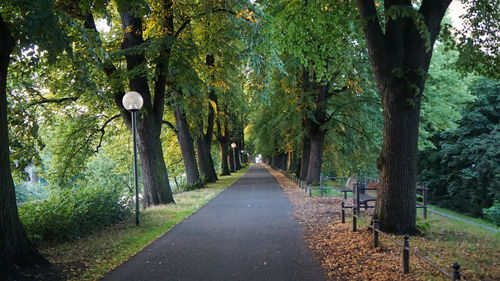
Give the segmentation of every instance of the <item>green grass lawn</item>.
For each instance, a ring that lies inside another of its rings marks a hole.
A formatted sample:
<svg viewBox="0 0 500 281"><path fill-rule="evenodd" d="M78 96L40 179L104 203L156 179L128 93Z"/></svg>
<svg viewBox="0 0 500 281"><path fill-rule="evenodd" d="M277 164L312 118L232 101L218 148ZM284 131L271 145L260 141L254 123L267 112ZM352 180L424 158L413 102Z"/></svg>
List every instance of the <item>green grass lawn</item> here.
<svg viewBox="0 0 500 281"><path fill-rule="evenodd" d="M133 255L148 245L184 219L192 214L234 182L248 170L249 166L230 176L221 176L217 183L209 184L204 188L192 191L174 194L176 204L167 205L150 208L141 213L141 225L136 228L133 218L121 223L106 228L80 239L59 244L42 246L40 250L56 267L67 275L68 280L95 280L100 278L107 272L121 264Z"/></svg>

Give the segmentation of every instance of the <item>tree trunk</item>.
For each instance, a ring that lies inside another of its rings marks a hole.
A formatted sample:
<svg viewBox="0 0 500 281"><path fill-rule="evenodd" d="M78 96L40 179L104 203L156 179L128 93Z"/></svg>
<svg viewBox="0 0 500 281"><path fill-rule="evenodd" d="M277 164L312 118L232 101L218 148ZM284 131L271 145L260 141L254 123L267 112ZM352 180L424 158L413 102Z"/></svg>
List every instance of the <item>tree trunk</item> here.
<svg viewBox="0 0 500 281"><path fill-rule="evenodd" d="M184 165L188 184L193 184L199 180L199 174L198 167L196 161L196 157L194 149L193 140L191 136L189 125L184 112L180 105L173 105L173 110L176 122L177 130L177 136L183 158Z"/></svg>
<svg viewBox="0 0 500 281"><path fill-rule="evenodd" d="M411 1L404 2L393 0L384 0L384 10L386 14L392 7L414 9L424 25L425 33L416 27L416 23L410 18L402 16L396 17L386 15L385 26L384 30L380 25L376 7L373 1L357 0L358 8L362 19L364 32L368 48L384 110L384 137L382 150L377 165L380 171L381 187L378 193L375 212L375 217L379 219L380 227L384 231L401 234L411 234L416 232L416 179L417 167L416 162L420 105L421 99L432 54L432 47L439 32L441 21L451 0L423 0L418 10L413 7Z"/></svg>
<svg viewBox="0 0 500 281"><path fill-rule="evenodd" d="M306 181L309 184L319 184L322 164L324 143L325 135L325 131L318 126L311 132L310 139L310 156Z"/></svg>
<svg viewBox="0 0 500 281"><path fill-rule="evenodd" d="M161 125L157 126L152 125L154 123L146 117L141 119L138 128L138 150L140 155L144 190L143 207L146 208L154 205L165 204L174 202L169 181L168 174L164 160L163 152L160 137L159 138Z"/></svg>
<svg viewBox="0 0 500 281"><path fill-rule="evenodd" d="M408 94L413 92L412 88L398 87L394 84L408 83L410 81L401 81L397 82L389 82L385 85L392 85L383 90L382 98L384 109L384 139L381 154L377 162L380 174L381 189L378 193L375 213L380 222L380 227L389 232L396 233L406 233L411 234L416 232L416 187L418 132L420 101L415 104L408 103L409 98L414 99L414 95ZM421 81L414 81L413 85L419 85ZM405 210L402 213L396 210Z"/></svg>
<svg viewBox="0 0 500 281"><path fill-rule="evenodd" d="M28 238L19 217L16 204L15 191L11 173L10 165L9 144L7 110L7 96L6 92L7 74L10 59L10 55L14 46L14 40L0 14L0 280L6 280L15 277L16 270L15 266L49 265L49 263L37 250L31 243Z"/></svg>
<svg viewBox="0 0 500 281"><path fill-rule="evenodd" d="M230 144L229 142L229 138L225 137L219 137L218 135L217 139L219 143L220 147L221 157L221 175L230 175L229 158L230 153L229 148Z"/></svg>
<svg viewBox="0 0 500 281"><path fill-rule="evenodd" d="M128 78L129 90L136 91L142 95L144 102L144 107L139 113L140 117L138 121L139 151L141 158L143 183L144 185L144 198L143 203L144 207L148 207L152 205L175 203L172 195L166 167L164 160L162 147L160 138L162 119L164 110L166 81L165 76L165 61L167 61L170 54L170 49L166 50L162 49L161 51L165 56L157 64L157 73L154 85L155 93L154 97L152 96L147 76L137 69L145 66L147 61L143 50L140 52L135 51L125 53L126 64L128 73L134 73ZM142 35L142 18L133 11L134 8L128 3L124 1L118 1L118 5L124 37L122 45L122 49L138 48L140 50L141 46L144 42ZM129 116L121 104L122 93L115 96L115 103L120 110L123 118L130 129L130 120ZM117 70L112 67L104 70L110 76ZM174 28L169 25L168 29Z"/></svg>
<svg viewBox="0 0 500 281"><path fill-rule="evenodd" d="M228 148L228 160L230 171L234 173L235 172L237 171L235 163L235 159L234 156L235 152L233 148ZM230 143L229 141L228 144Z"/></svg>
<svg viewBox="0 0 500 281"><path fill-rule="evenodd" d="M216 182L218 179L215 170L213 160L211 154L211 141L207 143L206 137L202 136L197 139L196 144L197 142L197 147L198 163L200 172L207 182Z"/></svg>
<svg viewBox="0 0 500 281"><path fill-rule="evenodd" d="M309 166L310 154L311 145L310 138L309 136L305 136L303 141L303 145L301 161L300 168L300 172L299 176L301 180L306 180Z"/></svg>
<svg viewBox="0 0 500 281"><path fill-rule="evenodd" d="M206 132L205 134L204 129L203 122L200 123L199 127L200 132L198 137L196 141L197 145L197 150L199 170L207 182L216 182L218 179L215 170L215 168L211 153L212 139L214 132L215 115L215 111L211 103L207 104L209 109ZM215 95L213 91L210 91L208 96L210 100L215 100ZM207 59L207 63L211 63L209 59Z"/></svg>

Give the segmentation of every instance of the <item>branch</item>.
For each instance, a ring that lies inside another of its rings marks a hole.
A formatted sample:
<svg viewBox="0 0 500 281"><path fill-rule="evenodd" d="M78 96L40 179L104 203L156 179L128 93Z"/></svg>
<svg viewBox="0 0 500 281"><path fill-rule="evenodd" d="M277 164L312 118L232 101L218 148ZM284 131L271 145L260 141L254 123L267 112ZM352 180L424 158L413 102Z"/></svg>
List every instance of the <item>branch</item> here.
<svg viewBox="0 0 500 281"><path fill-rule="evenodd" d="M96 153L98 152L103 140L103 138L105 134L105 129L107 125L108 125L114 120L120 117L122 115L115 115L108 119L98 131L101 132L101 135L97 146L95 151Z"/></svg>
<svg viewBox="0 0 500 281"><path fill-rule="evenodd" d="M66 101L74 101L78 100L78 97L65 97L67 98L53 99L45 99L38 101L33 102L29 104L28 104L27 108L38 105L48 103L62 103Z"/></svg>
<svg viewBox="0 0 500 281"><path fill-rule="evenodd" d="M162 120L162 124L167 125L170 129L174 131L175 134L178 134L178 131L173 124L168 121L164 120Z"/></svg>
<svg viewBox="0 0 500 281"><path fill-rule="evenodd" d="M326 97L326 99L328 99L334 95L334 94L338 94L343 92L347 90L349 88L346 86L342 87L341 89L337 89L330 92L327 92Z"/></svg>
<svg viewBox="0 0 500 281"><path fill-rule="evenodd" d="M385 61L385 52L386 48L385 37L382 31L374 2L374 0L357 0L357 4L360 14L363 26L364 33L367 40L368 49L376 68L382 65L382 62Z"/></svg>
<svg viewBox="0 0 500 281"><path fill-rule="evenodd" d="M431 46L434 43L439 32L441 22L452 0L434 0L430 1L428 0L424 0L418 12L423 15L425 23L427 27L430 34Z"/></svg>
<svg viewBox="0 0 500 281"><path fill-rule="evenodd" d="M174 38L178 38L178 37L182 32L190 23L192 21L200 18L209 14L214 13L220 12L227 13L236 16L239 14L237 12L222 8L216 8L218 9L213 9L199 14L185 20L174 34ZM243 18L244 20L251 21L251 20L247 18ZM251 9L246 9L249 10Z"/></svg>

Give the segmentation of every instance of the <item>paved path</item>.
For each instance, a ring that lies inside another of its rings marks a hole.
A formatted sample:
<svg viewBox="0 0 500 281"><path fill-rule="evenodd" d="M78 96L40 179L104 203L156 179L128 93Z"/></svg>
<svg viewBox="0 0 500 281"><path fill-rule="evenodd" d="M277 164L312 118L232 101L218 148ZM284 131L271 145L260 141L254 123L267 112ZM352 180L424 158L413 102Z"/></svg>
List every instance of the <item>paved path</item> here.
<svg viewBox="0 0 500 281"><path fill-rule="evenodd" d="M263 166L256 165L230 187L191 216L149 246L103 278L103 280L139 280L220 281L309 281L324 280L321 268L313 262L310 254L303 241L303 234L298 224L291 216L291 206L274 178Z"/></svg>
<svg viewBox="0 0 500 281"><path fill-rule="evenodd" d="M429 208L429 211L436 214L453 219L479 227L499 234L500 230L494 228L489 226L474 222L474 221L469 220L456 216L443 212Z"/></svg>

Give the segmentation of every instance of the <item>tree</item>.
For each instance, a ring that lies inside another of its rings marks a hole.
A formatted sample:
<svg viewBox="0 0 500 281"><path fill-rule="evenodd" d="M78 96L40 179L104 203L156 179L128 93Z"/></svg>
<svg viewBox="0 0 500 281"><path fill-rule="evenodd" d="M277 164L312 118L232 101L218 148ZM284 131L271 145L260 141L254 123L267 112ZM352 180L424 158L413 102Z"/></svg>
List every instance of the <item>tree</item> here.
<svg viewBox="0 0 500 281"><path fill-rule="evenodd" d="M380 173L381 188L377 197L375 216L380 222L381 229L395 233L416 233L416 175L417 169L416 162L421 100L432 54L433 46L440 29L440 25L451 0L422 1L420 7L414 7L412 1L387 0L383 2L383 15L381 21L375 2L371 0L357 0L371 61L374 69L377 84L384 111L384 139L380 156L377 163ZM385 22L382 26L379 22Z"/></svg>
<svg viewBox="0 0 500 281"><path fill-rule="evenodd" d="M37 7L33 8L32 13L23 18L16 11L20 8L27 8L25 2L17 3L8 1L0 10L0 228L0 279L8 279L14 277L16 270L15 266L49 265L49 263L30 242L19 219L16 203L14 186L12 178L9 148L9 135L7 113L7 76L11 55L17 42L22 47L34 43L43 36L51 37L44 32L40 34L31 34L27 28L32 23L54 24L55 22L50 3L45 2L38 6L42 10L36 10ZM16 37L3 16L9 15L11 20L18 20L15 33L24 37ZM57 25L53 25L56 35L59 31ZM55 43L51 49L57 51ZM40 45L44 48L48 45Z"/></svg>
<svg viewBox="0 0 500 281"><path fill-rule="evenodd" d="M478 217L482 210L491 206L495 200L500 200L499 186L500 168L500 154L497 148L500 138L500 85L498 81L479 77L470 87L471 94L477 98L463 110L463 116L458 122L458 127L444 131L432 138L434 146L422 152L419 163L422 168L420 175L421 179L427 181L430 187L430 198L433 203Z"/></svg>
<svg viewBox="0 0 500 281"><path fill-rule="evenodd" d="M270 37L275 44L276 49L284 60L292 59L297 66L293 75L298 75L291 79L297 83L293 87L298 93L299 99L302 106L304 132L301 165L301 178L312 184L318 184L322 167L325 138L329 127L334 123L342 123L337 114L342 113L334 110L339 96L349 100L359 93L355 91L363 84L366 77L362 60L365 56L362 46L361 35L357 29L352 7L349 2L336 2L318 0L305 2L273 1L266 2L266 10L270 16Z"/></svg>

